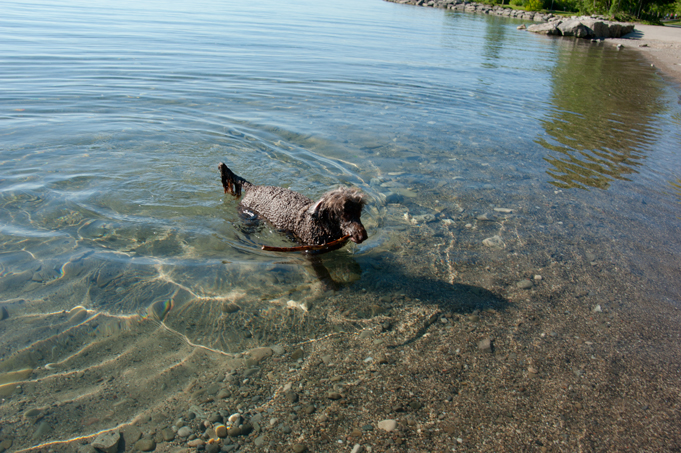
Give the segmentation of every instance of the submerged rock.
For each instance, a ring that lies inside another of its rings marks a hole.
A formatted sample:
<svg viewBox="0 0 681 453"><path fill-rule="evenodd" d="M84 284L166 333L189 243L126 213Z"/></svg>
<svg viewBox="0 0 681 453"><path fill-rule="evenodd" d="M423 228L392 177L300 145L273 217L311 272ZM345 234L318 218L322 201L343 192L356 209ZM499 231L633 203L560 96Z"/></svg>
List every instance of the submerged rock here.
<svg viewBox="0 0 681 453"><path fill-rule="evenodd" d="M104 451L106 453L115 453L118 451L118 447L120 438L119 434L115 432L110 432L101 434L93 441L92 446L97 449Z"/></svg>
<svg viewBox="0 0 681 453"><path fill-rule="evenodd" d="M386 420L380 421L378 424L378 428L387 432L393 431L397 426L397 421L392 419L388 419Z"/></svg>
<svg viewBox="0 0 681 453"><path fill-rule="evenodd" d="M134 449L138 451L153 451L156 447L156 442L152 439L148 438L144 438L137 441L134 446Z"/></svg>
<svg viewBox="0 0 681 453"><path fill-rule="evenodd" d="M493 351L492 341L490 338L486 338L478 342L478 349L483 352L485 352L492 353Z"/></svg>
<svg viewBox="0 0 681 453"><path fill-rule="evenodd" d="M531 280L527 279L525 279L518 281L516 284L517 287L521 289L529 289L533 287L533 283Z"/></svg>
<svg viewBox="0 0 681 453"><path fill-rule="evenodd" d="M502 248L504 247L504 243L501 237L497 235L487 238L482 241L485 246L492 248Z"/></svg>

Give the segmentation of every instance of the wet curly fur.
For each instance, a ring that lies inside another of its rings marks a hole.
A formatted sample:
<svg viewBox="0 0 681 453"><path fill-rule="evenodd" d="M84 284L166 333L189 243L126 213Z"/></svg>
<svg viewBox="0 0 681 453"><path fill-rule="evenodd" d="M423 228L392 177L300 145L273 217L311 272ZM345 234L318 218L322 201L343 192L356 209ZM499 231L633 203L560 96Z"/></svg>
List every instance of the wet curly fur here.
<svg viewBox="0 0 681 453"><path fill-rule="evenodd" d="M244 190L245 194L240 203L242 209L249 210L265 218L277 228L290 233L303 245L322 245L349 235L352 241L360 243L367 239L367 233L360 219L362 209L365 203L364 196L359 190L342 186L326 193L316 202L297 192L274 186L259 186L251 183L233 173L223 162L218 165L225 192L239 198Z"/></svg>

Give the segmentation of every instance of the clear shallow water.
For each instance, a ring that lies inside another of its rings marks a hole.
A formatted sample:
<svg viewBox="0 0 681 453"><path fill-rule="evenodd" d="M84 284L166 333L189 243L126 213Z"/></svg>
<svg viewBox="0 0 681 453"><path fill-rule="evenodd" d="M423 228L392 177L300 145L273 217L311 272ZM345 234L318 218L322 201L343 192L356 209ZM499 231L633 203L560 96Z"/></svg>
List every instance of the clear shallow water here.
<svg viewBox="0 0 681 453"><path fill-rule="evenodd" d="M281 9L277 3L207 2L199 4L118 2L80 3L6 2L0 42L0 291L8 318L3 321L0 372L30 369L40 380L84 370L161 376L171 364L187 360L187 342L227 353L322 335L336 328L333 323L287 309L287 301L312 304L323 314L329 297L303 257L260 252L260 244L283 245L287 240L265 225L253 231L238 221L236 202L223 196L216 166L221 161L252 182L290 187L314 198L340 183L357 186L372 198L363 217L370 240L324 257L324 263L349 297L419 297L433 302L450 296L458 283L493 292L510 283L508 275L484 276L486 267L520 254L538 265L577 244L650 282L651 291L678 300L679 288L674 276L678 266L679 159L681 114L676 92L633 52L568 40L556 40L517 31L518 21L373 2L334 2L323 5L300 0ZM134 361L108 371L114 352L140 350L164 334L167 354L145 362L144 370ZM133 405L61 433L64 438L113 426L133 417L140 409ZM92 390L75 385L60 401L69 405ZM224 313L223 306L233 301L242 308L235 314ZM502 248L486 247L483 239L500 237ZM5 375L0 383L16 387L14 375ZM36 390L36 406L48 398ZM25 446L45 439L30 437ZM88 407L97 412L95 396Z"/></svg>

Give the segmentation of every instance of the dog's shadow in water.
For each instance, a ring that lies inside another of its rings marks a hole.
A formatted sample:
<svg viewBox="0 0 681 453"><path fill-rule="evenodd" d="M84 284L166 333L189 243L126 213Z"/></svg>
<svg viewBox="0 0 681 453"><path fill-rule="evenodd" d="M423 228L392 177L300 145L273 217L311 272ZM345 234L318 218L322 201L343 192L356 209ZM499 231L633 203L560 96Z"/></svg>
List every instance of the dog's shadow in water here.
<svg viewBox="0 0 681 453"><path fill-rule="evenodd" d="M371 318L376 310L382 310L390 306L395 297L400 300L404 297L410 299L410 304L422 304L431 308L436 307L420 328L402 343L390 347L402 347L417 340L425 334L433 323L446 313L454 313L462 315L469 315L488 310L505 311L510 305L506 298L483 287L461 283L451 283L433 276L429 277L422 271L411 272L391 259L390 254L384 253L368 257L358 257L359 264L365 269L362 277L363 289L367 290L363 297L377 301L374 305L368 304L352 307L340 307L354 310L360 318Z"/></svg>
<svg viewBox="0 0 681 453"><path fill-rule="evenodd" d="M390 299L403 296L414 300L417 299L425 303L437 305L442 312L451 312L459 314L470 314L478 310L493 309L499 311L507 309L509 304L507 299L483 287L461 283L451 283L433 276L429 276L421 270L411 270L395 263L387 252L379 255L357 257L358 264L364 269L362 277L363 287L378 300L387 296Z"/></svg>

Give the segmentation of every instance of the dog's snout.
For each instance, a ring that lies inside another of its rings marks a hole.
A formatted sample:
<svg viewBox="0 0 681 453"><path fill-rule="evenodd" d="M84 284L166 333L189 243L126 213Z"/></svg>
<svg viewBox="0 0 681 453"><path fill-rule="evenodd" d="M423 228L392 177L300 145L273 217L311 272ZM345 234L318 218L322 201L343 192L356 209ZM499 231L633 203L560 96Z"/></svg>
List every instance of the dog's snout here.
<svg viewBox="0 0 681 453"><path fill-rule="evenodd" d="M368 238L367 232L361 223L353 223L350 234L351 236L350 240L358 244L362 242Z"/></svg>

